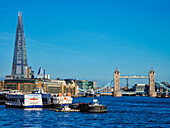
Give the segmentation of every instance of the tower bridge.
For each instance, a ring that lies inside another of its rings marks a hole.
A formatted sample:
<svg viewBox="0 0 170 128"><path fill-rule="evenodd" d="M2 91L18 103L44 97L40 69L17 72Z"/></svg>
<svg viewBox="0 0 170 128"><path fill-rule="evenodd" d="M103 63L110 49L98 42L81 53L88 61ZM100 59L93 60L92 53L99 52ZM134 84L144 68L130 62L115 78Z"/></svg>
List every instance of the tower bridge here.
<svg viewBox="0 0 170 128"><path fill-rule="evenodd" d="M116 70L114 70L114 75L113 80L112 80L107 84L99 89L96 89L95 91L96 93L100 92L108 87L112 87L112 83L114 86L113 92L112 92L114 97L121 97L123 93L124 94L133 94L137 93L142 94L146 94L146 92L140 92L134 91L126 92L122 92L120 89L120 79L126 79L127 81L127 86L128 84L128 79L148 79L149 81L149 89L148 96L151 97L156 97L158 92L155 91L156 84L154 83L157 83L157 87L158 86L163 88L168 91L167 92L168 94L170 90L170 88L165 85L161 83L157 80L155 78L155 69L154 71L152 67L150 71L149 69L149 75L147 76L138 76L134 75L130 76L120 76L120 72L116 67ZM80 89L78 90L86 92L84 90Z"/></svg>
<svg viewBox="0 0 170 128"><path fill-rule="evenodd" d="M136 75L132 76L120 76L120 70L119 72L117 68L114 72L114 87L113 96L116 97L121 97L122 95L122 93L120 89L120 79L122 78L127 79L131 78L129 79L149 79L149 96L152 97L156 97L157 95L156 91L155 90L155 71L153 69L149 70L149 76L134 76Z"/></svg>

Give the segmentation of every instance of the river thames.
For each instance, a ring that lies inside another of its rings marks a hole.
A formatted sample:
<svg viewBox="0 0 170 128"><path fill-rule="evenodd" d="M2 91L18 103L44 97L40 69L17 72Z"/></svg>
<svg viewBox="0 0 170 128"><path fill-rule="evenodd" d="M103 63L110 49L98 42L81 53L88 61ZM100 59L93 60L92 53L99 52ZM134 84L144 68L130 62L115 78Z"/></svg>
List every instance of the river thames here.
<svg viewBox="0 0 170 128"><path fill-rule="evenodd" d="M98 128L103 127L132 127L170 127L170 98L162 98L140 97L116 97L106 96L97 97L97 98L101 105L102 104L106 105L108 109L107 113L94 114L90 113L72 112L60 112L50 111L47 109L16 109L10 108L6 109L4 105L0 105L0 127L10 127L14 128L29 127L35 127L39 128L44 127L75 127L73 128L85 127L87 128L94 127ZM93 98L79 97L78 98L74 98L73 102L86 102L84 103L92 102Z"/></svg>

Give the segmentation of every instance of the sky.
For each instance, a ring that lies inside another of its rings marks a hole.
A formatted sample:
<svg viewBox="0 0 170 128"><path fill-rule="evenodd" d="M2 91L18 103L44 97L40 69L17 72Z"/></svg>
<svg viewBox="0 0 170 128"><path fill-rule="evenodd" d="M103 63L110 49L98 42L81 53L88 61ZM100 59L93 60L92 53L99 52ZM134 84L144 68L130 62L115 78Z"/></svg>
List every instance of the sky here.
<svg viewBox="0 0 170 128"><path fill-rule="evenodd" d="M54 79L58 77L63 78L84 79L102 81L111 81L113 78L113 72L117 67L120 71L120 75L147 75L152 66L156 73L156 78L160 81L165 81L170 82L170 4L170 0L89 0L51 0L45 1L41 0L14 0L2 0L0 6L0 77L3 78L7 75L11 75L14 49L16 28L17 26L18 11L22 11L22 14L27 51L28 65L32 67L36 75L40 66L41 67L45 68L47 74L49 74Z"/></svg>

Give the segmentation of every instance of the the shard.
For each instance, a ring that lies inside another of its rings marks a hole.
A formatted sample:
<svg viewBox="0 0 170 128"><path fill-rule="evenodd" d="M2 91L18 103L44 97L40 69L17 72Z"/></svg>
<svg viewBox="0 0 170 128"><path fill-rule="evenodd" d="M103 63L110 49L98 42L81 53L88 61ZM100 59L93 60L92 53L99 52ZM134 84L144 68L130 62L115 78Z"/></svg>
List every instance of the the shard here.
<svg viewBox="0 0 170 128"><path fill-rule="evenodd" d="M18 15L18 19L17 28L16 35L15 44L14 53L13 60L12 71L12 75L14 78L15 79L23 79L25 76L25 68L27 65L27 57L26 52L25 37L23 26L22 16L22 12L19 12Z"/></svg>

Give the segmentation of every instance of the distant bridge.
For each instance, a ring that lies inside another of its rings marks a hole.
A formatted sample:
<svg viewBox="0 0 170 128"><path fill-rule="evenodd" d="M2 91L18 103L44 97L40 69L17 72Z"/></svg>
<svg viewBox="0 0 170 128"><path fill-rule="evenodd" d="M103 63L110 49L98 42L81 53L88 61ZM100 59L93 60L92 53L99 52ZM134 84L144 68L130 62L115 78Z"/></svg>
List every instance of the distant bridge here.
<svg viewBox="0 0 170 128"><path fill-rule="evenodd" d="M99 89L94 90L96 94L97 93L112 93L110 92L100 92L103 90L107 88L108 87L112 87L112 85L110 84L112 84L114 80L112 80L112 81L105 85ZM136 93L140 94L144 94L147 92L137 91L122 91L122 94L131 94ZM166 86L167 85L160 83L156 78L155 82L156 80L156 84L155 85L159 84L157 85L160 86L165 89L165 90L170 91L170 88ZM78 88L78 90L83 92L87 92L87 90L84 90L80 88ZM168 92L156 92L159 93L166 93ZM120 77L123 78L125 77ZM141 77L136 77L139 78ZM170 93L169 91L168 94L169 93Z"/></svg>
<svg viewBox="0 0 170 128"><path fill-rule="evenodd" d="M120 72L116 69L116 71L114 73L114 80L113 78L110 82L99 89L94 90L96 94L97 93L101 93L104 94L109 93L113 93L111 92L101 92L104 90L109 87L113 87L114 85L114 93L117 92L117 93L121 93L121 95L124 94L146 94L146 92L136 91L121 91L120 88L120 79L128 79L126 80L131 79L149 79L149 83L150 89L149 87L149 92L150 92L152 93L148 95L152 95L153 97L157 94L155 93L170 93L170 88L166 86L167 85L161 83L156 79L155 78L155 72L152 68L150 72L149 70L149 76L135 76L137 75L129 76L120 76ZM155 85L158 88L162 87L162 88L166 90L166 92L155 92ZM79 88L80 91L85 92L87 91ZM116 83L116 87L115 85Z"/></svg>

